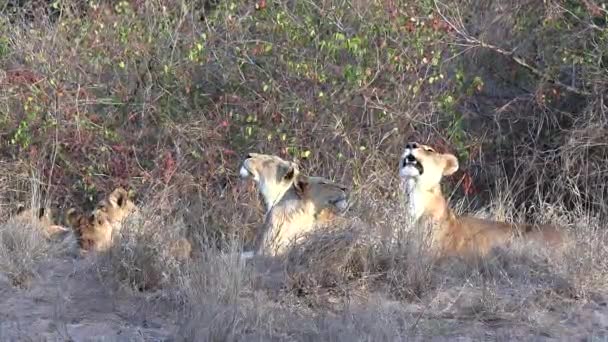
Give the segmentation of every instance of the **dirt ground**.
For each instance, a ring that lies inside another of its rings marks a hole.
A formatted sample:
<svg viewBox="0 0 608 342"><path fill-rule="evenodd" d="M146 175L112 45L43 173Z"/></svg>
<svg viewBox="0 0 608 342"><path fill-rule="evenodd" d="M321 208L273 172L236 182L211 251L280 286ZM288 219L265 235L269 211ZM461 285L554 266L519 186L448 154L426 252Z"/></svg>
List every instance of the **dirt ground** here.
<svg viewBox="0 0 608 342"><path fill-rule="evenodd" d="M271 338L277 341L305 341L323 337L335 340L412 340L416 341L521 340L599 341L608 339L608 303L605 295L593 294L584 299L554 300L555 293L537 293L524 287L497 287L485 290L471 286L452 287L446 284L417 301L400 301L392 299L380 292L363 296L342 296L327 292L317 296L314 306L304 298L283 293L280 289L272 294L261 289L241 291L240 297L258 296L253 292L263 292L261 301L274 301L280 308L294 308L289 312L300 312L303 326L312 322L314 334L306 333L304 326L284 327L284 334ZM157 293L135 293L128 291L112 290L112 286L103 283L91 268L91 260L67 257L41 263L38 276L23 288L15 288L6 277L0 279L0 341L160 341L191 340L181 332L179 321L187 305L179 305ZM264 340L263 335L252 330L233 335L229 340ZM371 332L389 327L395 331ZM358 334L359 329L364 329L366 334ZM486 307L488 302L492 303L493 309ZM526 298L518 304L518 298ZM391 324L382 324L386 319Z"/></svg>

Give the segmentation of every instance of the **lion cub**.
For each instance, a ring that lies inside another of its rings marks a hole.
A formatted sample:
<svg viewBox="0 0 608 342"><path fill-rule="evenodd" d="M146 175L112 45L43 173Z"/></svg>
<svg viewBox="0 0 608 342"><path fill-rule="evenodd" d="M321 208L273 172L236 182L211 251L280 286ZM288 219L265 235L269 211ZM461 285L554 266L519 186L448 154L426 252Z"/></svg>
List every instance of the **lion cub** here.
<svg viewBox="0 0 608 342"><path fill-rule="evenodd" d="M69 229L64 227L60 225L55 224L51 210L49 208L41 207L36 210L31 208L27 209L24 205L20 205L17 209L14 219L20 221L24 221L35 222L39 224L42 229L45 236L50 239L57 237L69 232Z"/></svg>
<svg viewBox="0 0 608 342"><path fill-rule="evenodd" d="M96 251L106 251L112 244L113 235L121 230L124 219L131 214L138 211L137 206L128 198L128 194L126 190L119 187L112 192L108 197L100 201L96 208L89 215L85 215L74 208L69 209L66 215L66 220L70 226L72 226L79 243L80 248L85 251L93 250Z"/></svg>
<svg viewBox="0 0 608 342"><path fill-rule="evenodd" d="M438 153L431 147L414 142L405 145L405 150L400 160L399 173L405 184L405 191L408 203L408 211L414 223L425 219L433 225L432 240L433 246L438 248L441 255L478 255L485 256L495 247L508 244L515 237L521 237L557 246L563 242L562 234L554 227L549 225L512 224L466 216L458 216L450 208L441 190L440 183L444 176L448 176L457 171L459 166L457 158L453 155Z"/></svg>
<svg viewBox="0 0 608 342"><path fill-rule="evenodd" d="M116 234L118 234L122 228L124 221L128 216L139 212L139 208L129 199L127 191L122 188L117 188L105 199L101 200L96 207L89 215L85 215L73 208L66 213L66 219L73 228L75 234L78 240L81 252L93 251L100 252L106 251L111 247ZM192 254L192 245L187 239L181 238L176 240L168 241L168 254L179 260L185 260L190 258Z"/></svg>
<svg viewBox="0 0 608 342"><path fill-rule="evenodd" d="M81 252L95 251L97 252L106 251L111 247L113 230L107 214L99 210L95 210L87 216L73 208L70 208L66 214L66 220L73 230L78 242Z"/></svg>
<svg viewBox="0 0 608 342"><path fill-rule="evenodd" d="M101 212L105 213L109 222L116 231L120 231L123 221L131 214L138 212L139 208L130 200L127 192L124 188L120 187L114 190L106 199L102 199L97 205L97 209Z"/></svg>
<svg viewBox="0 0 608 342"><path fill-rule="evenodd" d="M321 224L330 222L345 210L348 204L347 197L347 187L320 177L311 177L300 174L296 164L282 159L276 156L250 153L243 162L240 171L240 176L245 179L253 179L256 184L266 206L266 213L264 223L258 230L255 237L253 252L244 253L243 257L248 258L256 254L278 255L283 253L290 242L299 236L312 230Z"/></svg>

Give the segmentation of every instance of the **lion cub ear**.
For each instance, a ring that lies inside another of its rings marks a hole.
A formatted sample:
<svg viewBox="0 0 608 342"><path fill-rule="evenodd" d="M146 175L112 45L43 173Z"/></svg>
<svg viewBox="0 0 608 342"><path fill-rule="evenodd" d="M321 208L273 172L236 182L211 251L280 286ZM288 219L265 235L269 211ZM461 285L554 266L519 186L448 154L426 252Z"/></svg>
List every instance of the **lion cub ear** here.
<svg viewBox="0 0 608 342"><path fill-rule="evenodd" d="M108 201L112 207L116 207L121 208L125 206L128 200L128 194L127 192L124 188L120 187L114 190L108 197Z"/></svg>
<svg viewBox="0 0 608 342"><path fill-rule="evenodd" d="M443 157L445 161L445 165L443 171L443 176L447 176L451 175L457 171L459 167L458 159L453 155L451 154L443 154Z"/></svg>
<svg viewBox="0 0 608 342"><path fill-rule="evenodd" d="M38 214L38 219L42 219L45 215L46 214L47 214L46 208L42 207L40 209L39 207Z"/></svg>
<svg viewBox="0 0 608 342"><path fill-rule="evenodd" d="M73 227L75 227L79 224L78 223L79 214L75 208L71 208L66 212L65 219L67 223L67 224Z"/></svg>
<svg viewBox="0 0 608 342"><path fill-rule="evenodd" d="M21 215L24 211L25 213L26 208L25 205L21 204L19 204L15 213L15 215Z"/></svg>

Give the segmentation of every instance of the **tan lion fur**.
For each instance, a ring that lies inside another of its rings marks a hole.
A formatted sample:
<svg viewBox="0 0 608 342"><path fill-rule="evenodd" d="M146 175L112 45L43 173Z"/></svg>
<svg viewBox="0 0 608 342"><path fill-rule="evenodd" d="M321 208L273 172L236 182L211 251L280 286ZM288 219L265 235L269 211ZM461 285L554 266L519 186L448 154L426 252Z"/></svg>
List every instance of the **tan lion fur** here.
<svg viewBox="0 0 608 342"><path fill-rule="evenodd" d="M54 238L69 232L69 229L64 227L60 225L55 224L52 212L49 208L43 207L35 209L30 208L26 208L21 204L17 209L14 219L21 221L25 221L34 222L40 225L43 231L44 235L48 238Z"/></svg>
<svg viewBox="0 0 608 342"><path fill-rule="evenodd" d="M86 215L74 208L67 211L66 216L66 220L73 229L78 241L81 252L95 251L100 252L106 251L111 247L116 236L120 231L124 223L128 216L139 212L139 208L129 199L127 191L122 188L117 188L106 198L100 201L95 209L90 214ZM192 252L192 244L186 239L182 238L168 242L168 254L179 260L190 259Z"/></svg>
<svg viewBox="0 0 608 342"><path fill-rule="evenodd" d="M400 176L404 182L409 214L414 223L429 222L433 230L431 234L432 244L442 256L467 256L476 255L485 256L495 247L507 245L514 238L521 237L527 240L533 240L553 246L561 245L563 241L563 235L556 227L549 225L514 224L483 219L467 216L458 216L451 209L442 193L440 183L443 177L451 175L459 169L458 161L455 155L438 153L431 147L414 142L409 142L406 146L400 161Z"/></svg>
<svg viewBox="0 0 608 342"><path fill-rule="evenodd" d="M106 214L108 220L116 232L120 231L123 222L129 215L139 211L138 207L132 202L128 195L128 193L123 187L117 188L104 199L99 202L96 209Z"/></svg>
<svg viewBox="0 0 608 342"><path fill-rule="evenodd" d="M66 221L72 227L77 238L82 251L105 251L110 248L112 244L113 236L120 231L124 220L131 214L138 211L137 207L129 198L126 190L119 187L99 202L97 206L91 213L87 215L74 208L69 209L66 214Z"/></svg>
<svg viewBox="0 0 608 342"><path fill-rule="evenodd" d="M94 251L98 252L105 251L111 247L113 235L113 227L109 220L108 215L104 212L96 210L87 215L74 208L70 208L66 214L66 222L72 227L82 253L83 252Z"/></svg>
<svg viewBox="0 0 608 342"><path fill-rule="evenodd" d="M169 254L176 259L181 261L190 259L192 256L192 246L190 242L185 238L180 238L169 242L168 249Z"/></svg>
<svg viewBox="0 0 608 342"><path fill-rule="evenodd" d="M342 185L320 177L311 177L300 174L296 164L282 159L276 156L250 153L244 161L240 170L241 177L253 179L266 205L266 213L264 222L256 233L253 253L275 255L282 254L291 241L312 230L321 224L330 222L347 207L347 189Z"/></svg>

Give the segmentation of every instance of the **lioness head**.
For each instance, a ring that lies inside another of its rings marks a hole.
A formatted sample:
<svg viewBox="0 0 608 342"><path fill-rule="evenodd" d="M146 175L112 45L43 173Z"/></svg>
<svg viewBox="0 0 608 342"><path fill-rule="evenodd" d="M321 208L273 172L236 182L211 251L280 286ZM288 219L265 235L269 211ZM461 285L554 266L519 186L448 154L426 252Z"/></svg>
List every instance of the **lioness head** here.
<svg viewBox="0 0 608 342"><path fill-rule="evenodd" d="M427 190L437 186L440 182L443 176L447 176L452 174L457 171L459 166L457 158L454 155L446 153L444 154L436 152L432 147L414 142L410 142L406 144L404 152L401 157L400 162L400 169L399 173L401 178L407 180L414 180L418 188Z"/></svg>
<svg viewBox="0 0 608 342"><path fill-rule="evenodd" d="M313 203L315 210L315 216L318 221L328 221L334 218L336 215L344 212L348 206L348 188L342 184L336 183L324 178L320 177L305 176L300 174L296 178L294 182L294 187L297 195L304 200Z"/></svg>
<svg viewBox="0 0 608 342"><path fill-rule="evenodd" d="M120 187L114 190L107 198L100 201L96 209L105 213L110 222L120 222L127 216L131 213L137 210L136 206L129 198L127 191L124 188Z"/></svg>
<svg viewBox="0 0 608 342"><path fill-rule="evenodd" d="M111 242L112 232L112 227L108 216L105 212L98 210L94 210L91 214L86 215L71 207L66 214L66 221L73 229L78 241L80 248L86 251L93 250L102 250L109 246Z"/></svg>
<svg viewBox="0 0 608 342"><path fill-rule="evenodd" d="M277 156L253 153L249 153L243 162L239 172L241 177L245 179L249 178L254 180L260 191L263 197L268 209L292 186L295 178L299 173L297 165L292 162L284 160Z"/></svg>

